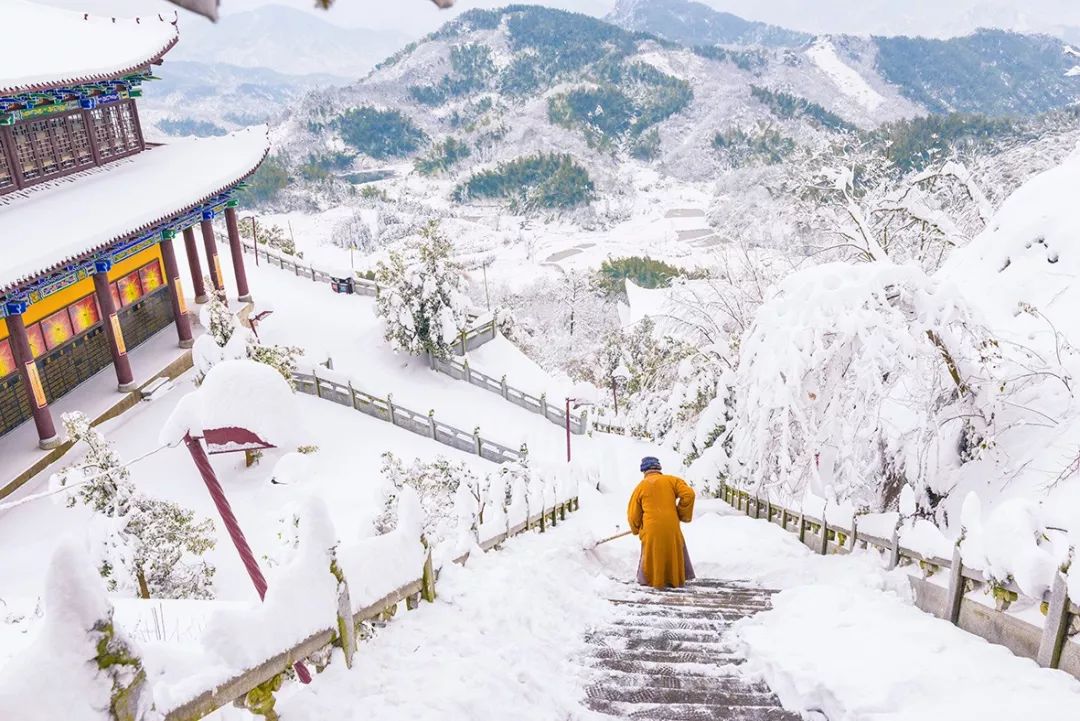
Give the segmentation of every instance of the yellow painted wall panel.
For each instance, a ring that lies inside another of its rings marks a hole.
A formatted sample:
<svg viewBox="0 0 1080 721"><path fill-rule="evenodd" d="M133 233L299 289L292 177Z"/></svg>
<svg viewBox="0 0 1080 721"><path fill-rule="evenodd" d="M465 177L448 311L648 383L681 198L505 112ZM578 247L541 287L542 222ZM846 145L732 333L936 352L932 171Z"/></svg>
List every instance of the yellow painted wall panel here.
<svg viewBox="0 0 1080 721"><path fill-rule="evenodd" d="M48 296L42 300L29 306L23 320L28 326L94 292L93 279L88 278L74 284L63 290ZM113 266L108 275L110 281L114 281L151 262L156 259L161 260L160 245L155 245ZM0 319L0 339L7 337L8 333L5 320Z"/></svg>

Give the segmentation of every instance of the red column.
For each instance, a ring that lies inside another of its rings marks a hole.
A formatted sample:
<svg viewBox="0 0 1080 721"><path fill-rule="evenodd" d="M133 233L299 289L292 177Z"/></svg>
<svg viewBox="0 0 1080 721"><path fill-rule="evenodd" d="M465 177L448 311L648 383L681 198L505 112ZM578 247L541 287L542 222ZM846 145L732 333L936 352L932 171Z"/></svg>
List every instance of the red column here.
<svg viewBox="0 0 1080 721"><path fill-rule="evenodd" d="M183 230L186 253L188 257L190 271L192 276L193 290L195 294L195 302L199 304L206 303L208 299L207 296L199 259L193 228L190 227Z"/></svg>
<svg viewBox="0 0 1080 721"><path fill-rule="evenodd" d="M192 332L189 318L187 314L187 307L173 244L173 231L167 231L160 244L169 291L170 298L180 348L190 348L193 344Z"/></svg>
<svg viewBox="0 0 1080 721"><path fill-rule="evenodd" d="M203 214L203 218L200 223L201 231L207 258L207 263L212 284L216 290L224 290L223 280L220 270L220 259L218 252L212 224L213 213L209 211Z"/></svg>
<svg viewBox="0 0 1080 721"><path fill-rule="evenodd" d="M246 275L242 248L235 207L229 206L225 211L226 223L232 260L238 295L238 300L242 302L251 302L251 296Z"/></svg>
<svg viewBox="0 0 1080 721"><path fill-rule="evenodd" d="M119 318L111 292L108 277L108 271L111 267L111 261L101 260L95 263L95 272L93 279L97 299L109 344L118 383L118 391L129 392L136 389Z"/></svg>
<svg viewBox="0 0 1080 721"><path fill-rule="evenodd" d="M55 448L61 444L61 440L56 431L55 427L36 365L33 358L22 314L26 309L26 303L14 302L7 305L8 315L6 319L11 350L19 372L23 388L29 403L39 438L39 446L43 449Z"/></svg>

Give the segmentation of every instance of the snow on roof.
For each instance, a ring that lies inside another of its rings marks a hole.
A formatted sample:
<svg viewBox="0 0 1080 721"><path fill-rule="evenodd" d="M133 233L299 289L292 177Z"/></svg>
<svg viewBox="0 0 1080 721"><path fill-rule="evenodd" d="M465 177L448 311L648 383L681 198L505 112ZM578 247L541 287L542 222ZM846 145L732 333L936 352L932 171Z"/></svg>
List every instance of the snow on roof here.
<svg viewBox="0 0 1080 721"><path fill-rule="evenodd" d="M4 0L0 5L0 26L9 30L0 46L0 95L36 91L82 82L93 82L122 76L146 66L159 59L177 42L176 15L153 15L137 18L117 18L93 16L86 13L69 11L20 0Z"/></svg>
<svg viewBox="0 0 1080 721"><path fill-rule="evenodd" d="M0 292L27 280L189 211L240 181L256 169L269 149L266 126L257 126L219 137L187 140L159 147L77 176L70 176L46 188L33 189L24 195L12 194L6 207L0 202L0 226L5 237L0 272Z"/></svg>
<svg viewBox="0 0 1080 721"><path fill-rule="evenodd" d="M656 319L667 313L670 297L669 289L648 289L638 285L629 279L625 279L625 289L629 305L629 313L623 320L625 326L633 326L648 317Z"/></svg>

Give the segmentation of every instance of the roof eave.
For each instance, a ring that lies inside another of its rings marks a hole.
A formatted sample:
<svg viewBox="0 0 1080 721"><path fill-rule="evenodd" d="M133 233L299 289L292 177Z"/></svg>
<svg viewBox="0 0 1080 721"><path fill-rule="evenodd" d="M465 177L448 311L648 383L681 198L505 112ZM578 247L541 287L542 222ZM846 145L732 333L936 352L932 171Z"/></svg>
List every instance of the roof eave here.
<svg viewBox="0 0 1080 721"><path fill-rule="evenodd" d="M147 59L127 68L119 68L114 71L107 72L18 86L0 87L0 95L12 95L27 93L43 92L68 86L111 80L131 74L150 65L159 63L163 58L179 41L179 34L175 33L168 43Z"/></svg>
<svg viewBox="0 0 1080 721"><path fill-rule="evenodd" d="M33 275L28 276L0 288L0 296L6 295L33 281L63 269L66 265L83 262L120 241L136 236L175 217L181 216L195 209L253 175L270 152L267 146L258 162L249 170L235 179L189 204L127 232L116 236L105 242L93 247L82 253L63 259Z"/></svg>

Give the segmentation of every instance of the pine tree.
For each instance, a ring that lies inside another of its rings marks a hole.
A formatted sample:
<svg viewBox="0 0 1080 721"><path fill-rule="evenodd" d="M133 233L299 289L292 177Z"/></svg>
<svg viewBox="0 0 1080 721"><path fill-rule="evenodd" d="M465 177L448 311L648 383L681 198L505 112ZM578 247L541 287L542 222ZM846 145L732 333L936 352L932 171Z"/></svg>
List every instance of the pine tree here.
<svg viewBox="0 0 1080 721"><path fill-rule="evenodd" d="M68 508L83 504L100 516L94 528L99 546L98 570L110 590L137 591L141 597L190 598L212 598L212 580L215 569L204 558L204 554L215 546L211 519L196 520L195 513L175 503L154 499L137 492L126 467L113 447L81 412L63 414L62 420L68 436L76 443L84 443L88 450L84 463L66 468L51 479L54 488L68 488L65 499Z"/></svg>
<svg viewBox="0 0 1080 721"><path fill-rule="evenodd" d="M416 355L431 353L437 357L448 357L452 345L466 325L467 300L464 291L464 276L462 267L451 258L451 244L434 223L429 223L409 246L405 253L391 252L389 260L377 265L376 280L381 289L375 310L385 323L385 337L395 348Z"/></svg>

